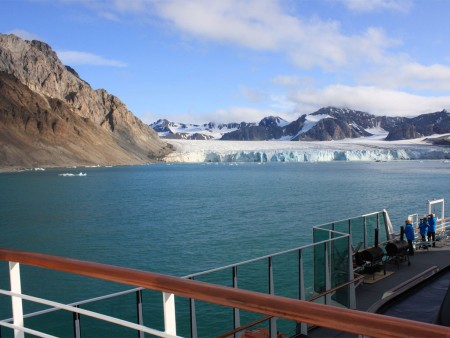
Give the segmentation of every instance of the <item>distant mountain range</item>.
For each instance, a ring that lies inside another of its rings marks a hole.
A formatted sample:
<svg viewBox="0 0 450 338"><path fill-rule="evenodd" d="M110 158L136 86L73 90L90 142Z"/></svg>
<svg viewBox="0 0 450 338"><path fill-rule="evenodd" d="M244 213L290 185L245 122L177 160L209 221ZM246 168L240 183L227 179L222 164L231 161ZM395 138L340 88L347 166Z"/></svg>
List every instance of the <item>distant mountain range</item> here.
<svg viewBox="0 0 450 338"><path fill-rule="evenodd" d="M14 35L0 34L0 167L5 168L53 166L137 164L158 160L172 151L171 146L162 141L155 132L129 111L123 102L103 89L94 90L88 83L81 79L74 69L63 65L51 47L44 42L23 40Z"/></svg>
<svg viewBox="0 0 450 338"><path fill-rule="evenodd" d="M162 138L173 139L184 139L205 140L212 139L250 141L274 140L305 141L326 141L375 136L389 141L419 138L433 135L450 133L450 112L446 110L422 115L413 118L399 117L377 116L361 111L331 107L326 107L308 115L304 114L294 121L288 122L279 117L270 116L263 119L258 123L245 123L247 122L222 124L209 123L200 125L170 122L164 119L150 125Z"/></svg>

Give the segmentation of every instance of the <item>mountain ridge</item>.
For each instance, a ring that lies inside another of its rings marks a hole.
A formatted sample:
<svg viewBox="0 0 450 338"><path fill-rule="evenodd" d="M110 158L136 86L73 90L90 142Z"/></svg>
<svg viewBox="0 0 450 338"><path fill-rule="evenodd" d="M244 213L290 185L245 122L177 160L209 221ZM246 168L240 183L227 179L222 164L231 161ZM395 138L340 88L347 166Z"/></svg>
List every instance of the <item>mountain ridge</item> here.
<svg viewBox="0 0 450 338"><path fill-rule="evenodd" d="M409 139L430 136L436 134L450 133L450 113L445 109L440 112L419 115L413 118L401 117L376 116L366 112L345 108L325 107L311 114L304 114L292 122L288 122L278 117L270 116L263 119L258 123L230 123L225 125L234 125L235 128L227 130L225 129L214 137L202 138L202 125L196 125L196 139L210 139L252 141L274 140L303 141L321 141L340 140L348 138L361 138L374 136L381 137L388 141ZM176 128L179 124L164 120L166 126L173 126L173 128L164 128L159 124L160 120L150 125L158 132L160 136L175 139L192 139L187 127L184 132ZM285 121L279 125L272 121Z"/></svg>
<svg viewBox="0 0 450 338"><path fill-rule="evenodd" d="M104 89L95 90L85 81L81 79L76 71L69 66L64 66L50 46L43 42L35 40L31 41L24 40L12 34L8 35L0 34L0 68L2 85L0 89L2 97L0 109L2 116L2 128L6 134L8 128L14 129L16 133L9 133L10 139L2 138L0 146L0 166L11 166L31 165L62 166L75 163L84 164L139 164L157 160L172 151L171 146L162 141L155 132L130 112L119 98L110 94ZM104 150L96 147L82 146L87 141L69 131L70 126L65 126L66 134L61 133L56 137L52 128L47 128L47 118L54 119L61 128L64 123L57 109L64 109L64 114L82 133L84 127L89 126L85 134L89 134L91 144L109 144ZM40 151L39 145L46 145L45 157L33 159L32 164L27 158L32 151ZM37 134L27 127L26 121L35 121L41 128ZM20 149L19 144L23 145L25 149ZM101 152L110 153L107 157ZM74 161L70 160L71 151Z"/></svg>

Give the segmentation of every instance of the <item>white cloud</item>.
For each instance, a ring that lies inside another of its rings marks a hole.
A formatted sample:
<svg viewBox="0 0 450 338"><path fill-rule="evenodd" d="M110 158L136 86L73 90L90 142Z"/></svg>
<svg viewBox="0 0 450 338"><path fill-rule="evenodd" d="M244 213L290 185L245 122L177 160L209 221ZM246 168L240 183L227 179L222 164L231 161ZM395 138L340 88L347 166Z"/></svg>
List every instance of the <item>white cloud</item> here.
<svg viewBox="0 0 450 338"><path fill-rule="evenodd" d="M382 30L371 27L357 35L345 35L340 30L340 23L333 21L323 21L318 19L306 20L291 15L282 9L280 2L272 0L252 0L244 1L236 0L218 1L192 0L188 2L181 0L169 0L154 2L158 14L182 32L194 37L237 45L257 50L268 51L280 51L284 53L300 68L310 68L316 66L324 67L328 69L351 65L355 62L366 62L369 54L373 59L385 54L386 49L397 43L386 36Z"/></svg>
<svg viewBox="0 0 450 338"><path fill-rule="evenodd" d="M401 88L417 90L426 90L434 92L450 91L450 67L440 64L428 65L428 66L413 62L406 62L404 63L388 66L384 69L380 69L373 73L366 74L363 80L366 82L375 83L378 85L388 88Z"/></svg>
<svg viewBox="0 0 450 338"><path fill-rule="evenodd" d="M338 0L351 10L359 12L370 12L376 10L393 10L403 12L407 12L411 9L412 5L412 0Z"/></svg>
<svg viewBox="0 0 450 338"><path fill-rule="evenodd" d="M399 116L415 116L420 114L438 111L450 106L450 96L430 97L420 96L394 90L390 90L374 87L362 86L354 87L342 85L334 85L318 90L313 90L297 92L286 99L297 104L298 110L306 113L310 113L322 107L327 106L345 107L353 109L365 111L376 115Z"/></svg>
<svg viewBox="0 0 450 338"><path fill-rule="evenodd" d="M149 124L157 121L158 119L163 118L173 122L186 123L201 124L210 122L223 123L238 122L236 123L245 122L258 122L265 117L272 115L276 115L276 113L247 107L229 107L231 108L222 109L209 113L201 115L181 114L169 114L162 117L158 114L150 113L143 113L139 115L142 120Z"/></svg>
<svg viewBox="0 0 450 338"><path fill-rule="evenodd" d="M9 31L8 34L13 34L25 40L34 40L45 41L44 39L35 34L31 32L26 31L21 29L16 29Z"/></svg>
<svg viewBox="0 0 450 338"><path fill-rule="evenodd" d="M77 51L57 51L57 54L64 64L71 65L91 65L102 66L121 67L125 67L128 65L123 62L111 59L107 59L101 56L90 53Z"/></svg>
<svg viewBox="0 0 450 338"><path fill-rule="evenodd" d="M210 114L206 117L207 121L211 121L219 123L238 122L258 122L265 117L272 115L277 115L277 113L266 110L257 109L246 107L230 107L232 108L218 110Z"/></svg>
<svg viewBox="0 0 450 338"><path fill-rule="evenodd" d="M338 21L322 20L317 17L308 19L290 14L279 0L224 0L220 1L198 0L136 0L130 1L116 0L107 6L103 1L93 0L83 0L83 4L100 15L116 21L123 15L129 14L158 16L186 37L235 45L259 51L280 52L299 68L308 69L319 67L328 71L355 67L370 62L383 63L389 56L389 49L398 45L399 41L391 38L380 28L368 27L355 34L344 34ZM380 6L393 6L397 1L372 1L366 1Z"/></svg>

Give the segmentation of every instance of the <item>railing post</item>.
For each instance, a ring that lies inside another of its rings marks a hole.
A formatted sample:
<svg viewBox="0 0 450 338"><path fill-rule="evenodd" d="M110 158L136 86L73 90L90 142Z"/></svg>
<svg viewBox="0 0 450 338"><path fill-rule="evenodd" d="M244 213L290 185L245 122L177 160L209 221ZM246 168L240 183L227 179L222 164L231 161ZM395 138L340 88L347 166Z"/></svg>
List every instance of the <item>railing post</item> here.
<svg viewBox="0 0 450 338"><path fill-rule="evenodd" d="M190 299L190 312L191 330L191 337L193 338L197 338L198 336L197 329L196 316L195 303L195 299L191 298Z"/></svg>
<svg viewBox="0 0 450 338"><path fill-rule="evenodd" d="M304 300L306 299L304 283L304 263L303 259L302 250L300 249L298 253L298 257L299 259L298 263L299 283L299 298L300 300ZM296 332L306 336L307 336L307 324L305 323L300 323L296 325L300 325L299 332Z"/></svg>
<svg viewBox="0 0 450 338"><path fill-rule="evenodd" d="M197 328L196 316L195 299L191 298L190 297L189 303L190 301L190 318L191 326L190 324L191 334L191 338L196 338L198 337ZM194 277L189 278L193 280L194 280Z"/></svg>
<svg viewBox="0 0 450 338"><path fill-rule="evenodd" d="M21 294L21 285L20 268L20 264L16 262L9 262L10 276L10 280L11 292L18 293L16 294ZM24 328L23 308L22 303L22 299L19 297L13 296L11 297L12 305L13 321L14 325ZM14 333L14 338L24 338L24 332L15 328Z"/></svg>
<svg viewBox="0 0 450 338"><path fill-rule="evenodd" d="M364 248L367 248L368 247L367 238L367 218L365 217L363 217L364 223L363 235L364 237Z"/></svg>
<svg viewBox="0 0 450 338"><path fill-rule="evenodd" d="M175 301L175 295L173 294L163 292L163 302L165 333L176 335L176 322Z"/></svg>
<svg viewBox="0 0 450 338"><path fill-rule="evenodd" d="M137 292L136 290L136 302L137 318L137 322L139 325L143 325L143 307L142 294L142 290L138 290ZM144 334L142 331L138 331L138 338L144 338Z"/></svg>
<svg viewBox="0 0 450 338"><path fill-rule="evenodd" d="M238 328L241 326L240 323L240 313L238 308L233 308L233 313L234 329ZM232 270L233 278L233 288L237 288L238 286L237 267L238 266L233 266ZM241 336L241 332L237 332L239 333L235 333L234 336L236 338L240 338Z"/></svg>
<svg viewBox="0 0 450 338"><path fill-rule="evenodd" d="M325 268L325 290L327 291L331 289L331 285L330 266L329 256L328 243L330 242L325 242L324 245ZM331 294L327 293L325 296L325 304L330 304L331 302Z"/></svg>
<svg viewBox="0 0 450 338"><path fill-rule="evenodd" d="M273 261L272 257L268 257L268 266L269 290L269 294L274 295L274 290L273 269ZM269 323L270 338L276 338L277 336L277 318L275 317L271 317Z"/></svg>
<svg viewBox="0 0 450 338"><path fill-rule="evenodd" d="M349 280L353 280L354 278L353 262L352 247L352 235L350 232L348 239L348 244L349 264ZM356 309L356 296L355 292L356 288L354 283L353 283L349 285L349 308L354 309Z"/></svg>
<svg viewBox="0 0 450 338"><path fill-rule="evenodd" d="M80 338L81 336L80 318L80 314L77 312L72 312L73 316L74 334L74 338ZM79 308L79 305L74 306L77 308Z"/></svg>

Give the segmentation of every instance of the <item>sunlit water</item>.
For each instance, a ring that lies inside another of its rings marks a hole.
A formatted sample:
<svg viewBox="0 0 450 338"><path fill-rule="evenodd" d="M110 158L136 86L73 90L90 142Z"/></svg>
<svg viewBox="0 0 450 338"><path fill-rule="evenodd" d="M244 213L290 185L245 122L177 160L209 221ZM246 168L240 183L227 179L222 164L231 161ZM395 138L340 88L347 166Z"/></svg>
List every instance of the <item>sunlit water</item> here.
<svg viewBox="0 0 450 338"><path fill-rule="evenodd" d="M291 164L189 164L169 165L163 164L131 167L66 169L0 174L0 246L10 248L44 253L181 276L241 261L310 243L312 226L384 209L389 211L395 227L400 226L408 213L426 213L426 199L441 198L449 199L450 164L439 161L404 161L379 163L339 162ZM22 266L23 291L65 302L72 302L128 288L119 286L75 277ZM0 318L10 317L9 299L0 295ZM0 287L7 288L7 264L0 264ZM59 176L63 173L78 173L82 171L87 176ZM71 316L66 314L69 325ZM111 331L103 335L111 336Z"/></svg>

